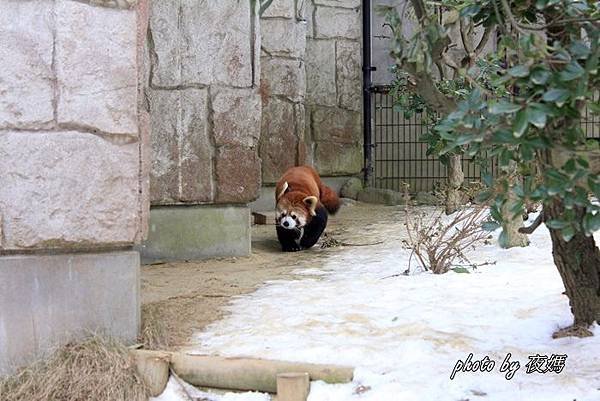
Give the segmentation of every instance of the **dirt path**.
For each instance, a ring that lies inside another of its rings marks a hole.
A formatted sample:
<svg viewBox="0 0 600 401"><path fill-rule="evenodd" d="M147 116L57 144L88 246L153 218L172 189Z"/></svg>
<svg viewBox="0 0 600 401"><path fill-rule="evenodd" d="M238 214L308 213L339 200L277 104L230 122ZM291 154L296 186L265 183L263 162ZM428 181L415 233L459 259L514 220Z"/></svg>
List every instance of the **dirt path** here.
<svg viewBox="0 0 600 401"><path fill-rule="evenodd" d="M317 246L324 242L332 242L332 238L340 242L354 244L365 244L385 239L371 229L377 223L398 214L401 208L369 205L353 202L344 206L337 215L330 218L325 238L311 250L297 253L281 253L273 225L254 226L252 230L252 253L249 257L214 259L196 262L174 263L142 266L142 291L143 317L154 325L160 323L160 331L167 337L161 347L179 348L188 344L191 335L224 316L226 306L233 297L254 291L266 281L281 279L298 279L297 275L291 274L296 269L310 267L320 268L324 258L328 258L345 251L346 246L338 246L322 249ZM267 212L270 222L274 212Z"/></svg>

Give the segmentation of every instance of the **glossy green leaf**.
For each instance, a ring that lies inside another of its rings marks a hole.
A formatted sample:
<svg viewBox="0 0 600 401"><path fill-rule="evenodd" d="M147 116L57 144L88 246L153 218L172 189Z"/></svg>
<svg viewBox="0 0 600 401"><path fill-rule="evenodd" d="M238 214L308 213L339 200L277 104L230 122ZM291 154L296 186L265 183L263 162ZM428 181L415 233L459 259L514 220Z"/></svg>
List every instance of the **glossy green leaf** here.
<svg viewBox="0 0 600 401"><path fill-rule="evenodd" d="M542 99L547 102L555 102L560 106L566 102L569 98L570 92L564 89L549 89L542 97Z"/></svg>
<svg viewBox="0 0 600 401"><path fill-rule="evenodd" d="M549 71L541 69L537 69L531 73L531 81L537 85L541 85L545 84L548 80L550 78L551 74Z"/></svg>
<svg viewBox="0 0 600 401"><path fill-rule="evenodd" d="M516 112L522 108L520 105L508 102L509 101L502 100L498 102L493 104L489 107L489 112L493 114L497 114L512 113Z"/></svg>
<svg viewBox="0 0 600 401"><path fill-rule="evenodd" d="M508 69L507 73L511 76L520 78L525 77L529 75L529 67L525 65L519 65Z"/></svg>
<svg viewBox="0 0 600 401"><path fill-rule="evenodd" d="M527 128L528 122L528 118L526 110L520 110L516 115L516 117L513 123L513 133L514 137L519 138L524 134Z"/></svg>
<svg viewBox="0 0 600 401"><path fill-rule="evenodd" d="M562 81L571 81L575 79L580 78L586 72L576 60L572 60L563 71L559 74Z"/></svg>
<svg viewBox="0 0 600 401"><path fill-rule="evenodd" d="M546 124L547 118L545 111L539 108L534 107L530 107L526 109L527 118L528 122L540 129L544 128Z"/></svg>

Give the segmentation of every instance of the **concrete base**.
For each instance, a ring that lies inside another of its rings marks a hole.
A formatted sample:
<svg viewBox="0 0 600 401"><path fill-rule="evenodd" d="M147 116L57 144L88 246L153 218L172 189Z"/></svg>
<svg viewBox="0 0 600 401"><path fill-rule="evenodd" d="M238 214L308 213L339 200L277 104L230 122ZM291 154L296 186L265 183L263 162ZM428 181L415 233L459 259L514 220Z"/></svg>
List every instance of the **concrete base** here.
<svg viewBox="0 0 600 401"><path fill-rule="evenodd" d="M260 191L260 195L258 199L248 205L252 211L260 212L262 211L275 210L275 193L274 195L275 188L274 184L267 186L263 186ZM337 177L322 177L323 182L339 194L342 187L351 176L341 176Z"/></svg>
<svg viewBox="0 0 600 401"><path fill-rule="evenodd" d="M228 206L208 205L206 206L159 206L151 208L150 215L148 239L139 248L142 258L142 263L147 263L204 259L212 257L233 256L249 256L251 246L250 209L245 206Z"/></svg>
<svg viewBox="0 0 600 401"><path fill-rule="evenodd" d="M0 375L10 373L16 367L30 362L54 347L92 331L116 337L128 342L134 341L138 334L140 322L140 298L139 253L131 251L88 254L34 255L0 256Z"/></svg>
<svg viewBox="0 0 600 401"><path fill-rule="evenodd" d="M357 200L361 202L379 204L387 205L391 206L398 205L406 205L410 199L405 196L405 194L395 191L387 189L382 189L374 188L368 187L370 188L365 188L358 193Z"/></svg>

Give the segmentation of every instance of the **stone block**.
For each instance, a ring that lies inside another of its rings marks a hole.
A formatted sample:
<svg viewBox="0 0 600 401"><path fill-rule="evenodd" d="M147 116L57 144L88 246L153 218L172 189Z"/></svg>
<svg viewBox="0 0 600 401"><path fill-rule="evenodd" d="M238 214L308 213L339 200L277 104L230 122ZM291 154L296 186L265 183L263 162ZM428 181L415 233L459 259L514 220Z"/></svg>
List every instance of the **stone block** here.
<svg viewBox="0 0 600 401"><path fill-rule="evenodd" d="M140 247L143 262L194 260L227 256L249 256L251 243L250 218L250 211L248 207L222 206L212 206L162 206L152 208L150 214L150 227L148 239Z"/></svg>
<svg viewBox="0 0 600 401"><path fill-rule="evenodd" d="M263 51L273 56L280 56L298 58L303 58L306 46L306 23L299 23L295 20L273 19L263 19L261 22L261 32L262 36L261 41Z"/></svg>
<svg viewBox="0 0 600 401"><path fill-rule="evenodd" d="M308 163L307 156L308 158L308 146L306 142L306 110L304 104L294 104L294 112L295 134L298 139L297 154L296 161L298 165L304 164Z"/></svg>
<svg viewBox="0 0 600 401"><path fill-rule="evenodd" d="M149 55L147 51L147 39L149 16L149 4L150 0L141 0L136 3L135 9L137 17L137 29L136 33L137 39L138 77L138 105L137 109L138 115L140 158L140 187L141 225L136 244L147 237L150 203L150 193L149 189L150 181L151 159L152 157L150 139L150 117L146 105L145 90L148 85Z"/></svg>
<svg viewBox="0 0 600 401"><path fill-rule="evenodd" d="M401 205L406 205L409 200L403 193L398 192L388 189L366 188L359 192L357 200L363 202L368 203L381 204L390 206Z"/></svg>
<svg viewBox="0 0 600 401"><path fill-rule="evenodd" d="M250 147L257 146L260 135L261 127L261 99L259 94L253 89L240 89L220 88L213 92L211 102L212 108L213 134L216 146L229 145L236 145Z"/></svg>
<svg viewBox="0 0 600 401"><path fill-rule="evenodd" d="M346 41L338 41L336 51L337 90L338 104L341 107L356 111L362 111L362 63L361 46L358 42Z"/></svg>
<svg viewBox="0 0 600 401"><path fill-rule="evenodd" d="M329 106L336 106L337 102L336 83L336 78L335 41L331 40L316 40L310 39L307 42L306 57L306 75L307 87L306 94L308 103Z"/></svg>
<svg viewBox="0 0 600 401"><path fill-rule="evenodd" d="M3 223L0 249L4 250L86 248L99 246L132 244L135 240L140 228L140 204L139 143L113 143L98 136L76 132L0 132L0 213Z"/></svg>
<svg viewBox="0 0 600 401"><path fill-rule="evenodd" d="M1 4L0 24L0 128L49 128L54 121L53 108L54 91L53 86L54 74L52 70L53 36L54 23L52 15L54 7L53 2L41 1L6 1Z"/></svg>
<svg viewBox="0 0 600 401"><path fill-rule="evenodd" d="M174 0L172 1L150 1L149 36L149 52L151 57L152 69L148 68L152 73L150 80L151 84L157 87L172 87L181 85L182 81L182 73L181 34L179 26L180 10L181 0Z"/></svg>
<svg viewBox="0 0 600 401"><path fill-rule="evenodd" d="M362 146L355 144L346 144L330 142L317 142L315 148L315 166L321 175L351 175L358 174L362 169L363 165Z"/></svg>
<svg viewBox="0 0 600 401"><path fill-rule="evenodd" d="M128 9L133 7L137 4L137 0L79 0L79 1L88 3L94 5L105 7Z"/></svg>
<svg viewBox="0 0 600 401"><path fill-rule="evenodd" d="M135 10L122 10L92 6L78 2L63 0L58 0L56 4L56 70L58 90L57 115L58 123L66 127L84 127L114 134L138 135L137 115L137 42L136 36L137 24Z"/></svg>
<svg viewBox="0 0 600 401"><path fill-rule="evenodd" d="M417 205L426 205L439 206L441 203L441 199L439 196L435 196L433 193L429 192L419 192L415 194L414 199L414 203ZM464 203L468 203L468 199L467 201Z"/></svg>
<svg viewBox="0 0 600 401"><path fill-rule="evenodd" d="M0 257L0 375L11 372L14 368L31 362L57 346L95 332L115 337L130 343L136 340L140 323L140 300L139 253L130 251L90 254L28 255Z"/></svg>
<svg viewBox="0 0 600 401"><path fill-rule="evenodd" d="M361 6L361 0L314 0L314 3L318 6L338 7L341 8L356 8Z"/></svg>
<svg viewBox="0 0 600 401"><path fill-rule="evenodd" d="M261 162L257 155L255 149L236 146L224 146L217 149L216 162L215 164L216 174L217 194L215 199L217 203L247 203L255 199L258 195L261 179Z"/></svg>
<svg viewBox="0 0 600 401"><path fill-rule="evenodd" d="M152 84L159 86L202 85L220 84L238 87L252 87L252 43L254 39L252 31L250 1L222 1L200 2L196 0L178 0L174 2L160 1L152 2L152 9L150 26L152 35L153 71Z"/></svg>
<svg viewBox="0 0 600 401"><path fill-rule="evenodd" d="M294 102L299 102L303 101L305 95L306 81L304 62L301 60L265 57L261 57L261 62L261 93L265 96L282 96Z"/></svg>
<svg viewBox="0 0 600 401"><path fill-rule="evenodd" d="M363 182L360 178L352 177L345 182L341 188L340 193L342 197L356 200L360 191L363 189Z"/></svg>
<svg viewBox="0 0 600 401"><path fill-rule="evenodd" d="M260 156L262 160L262 167L263 181L266 183L275 183L285 171L290 167L294 166L296 162L296 147L298 143L298 138L296 134L295 114L295 105L272 97L263 109L261 141L260 142Z"/></svg>
<svg viewBox="0 0 600 401"><path fill-rule="evenodd" d="M304 18L306 22L307 28L306 34L308 38L314 38L314 14L315 8L312 0L304 0Z"/></svg>
<svg viewBox="0 0 600 401"><path fill-rule="evenodd" d="M361 142L362 136L362 121L360 113L339 108L313 107L312 116L312 126L313 130L312 134L315 141L328 141L348 144Z"/></svg>
<svg viewBox="0 0 600 401"><path fill-rule="evenodd" d="M182 5L181 10L181 24L182 84L211 84L216 83L239 87L252 87L252 38L250 1L222 1L200 2L196 0L180 0Z"/></svg>
<svg viewBox="0 0 600 401"><path fill-rule="evenodd" d="M295 6L296 0L274 0L268 8L266 9L261 18L266 19L276 17L280 18L293 19L295 14Z"/></svg>
<svg viewBox="0 0 600 401"><path fill-rule="evenodd" d="M151 122L152 164L150 189L152 203L165 204L181 202L207 202L213 200L212 167L212 151L208 130L208 91L204 89L185 89L181 90L148 90L148 94Z"/></svg>
<svg viewBox="0 0 600 401"><path fill-rule="evenodd" d="M330 7L316 7L314 18L314 33L316 38L339 38L357 40L361 39L362 25L362 21L359 9L334 8Z"/></svg>

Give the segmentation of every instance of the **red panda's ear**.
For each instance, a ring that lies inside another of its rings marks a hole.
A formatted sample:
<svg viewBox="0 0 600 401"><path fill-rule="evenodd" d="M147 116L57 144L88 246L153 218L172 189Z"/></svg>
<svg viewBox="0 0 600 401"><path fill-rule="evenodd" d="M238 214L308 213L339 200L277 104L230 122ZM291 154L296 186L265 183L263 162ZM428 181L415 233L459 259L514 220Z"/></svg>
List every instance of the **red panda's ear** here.
<svg viewBox="0 0 600 401"><path fill-rule="evenodd" d="M309 196L305 198L304 197L303 201L309 208L311 216L316 216L316 212L315 211L318 203L318 199L314 196Z"/></svg>
<svg viewBox="0 0 600 401"><path fill-rule="evenodd" d="M277 195L277 200L283 196L288 190L289 188L289 186L286 180L283 185L281 189Z"/></svg>

